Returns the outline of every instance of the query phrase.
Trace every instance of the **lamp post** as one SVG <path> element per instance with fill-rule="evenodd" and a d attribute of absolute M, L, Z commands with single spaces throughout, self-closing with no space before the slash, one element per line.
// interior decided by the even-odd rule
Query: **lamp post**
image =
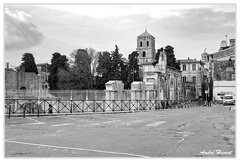
<path fill-rule="evenodd" d="M 38 93 L 38 101 L 40 101 L 40 89 L 41 85 L 40 87 L 41 80 L 41 76 L 42 75 L 38 74 L 39 78 L 39 82 Z"/>

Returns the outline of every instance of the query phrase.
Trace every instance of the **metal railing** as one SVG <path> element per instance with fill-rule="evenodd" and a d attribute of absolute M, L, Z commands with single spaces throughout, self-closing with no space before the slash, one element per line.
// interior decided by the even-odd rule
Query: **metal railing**
<path fill-rule="evenodd" d="M 196 101 L 179 101 L 151 100 L 74 100 L 48 99 L 5 99 L 5 113 L 9 118 L 12 116 L 21 116 L 25 117 L 27 115 L 37 115 L 38 117 L 45 114 L 67 114 L 90 113 L 96 113 L 100 112 L 104 113 L 109 112 L 128 112 L 146 110 L 158 110 L 163 109 L 184 108 L 188 108 L 203 105 L 203 103 Z"/>

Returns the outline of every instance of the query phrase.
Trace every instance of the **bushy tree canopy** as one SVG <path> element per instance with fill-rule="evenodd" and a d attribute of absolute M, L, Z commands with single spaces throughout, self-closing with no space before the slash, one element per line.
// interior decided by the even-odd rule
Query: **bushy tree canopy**
<path fill-rule="evenodd" d="M 23 62 L 22 63 L 20 66 L 20 68 L 24 68 L 23 67 L 25 68 L 25 72 L 33 72 L 37 74 L 38 74 L 37 65 L 36 67 L 35 59 L 33 55 L 34 54 L 28 53 L 24 53 L 22 59 Z"/>
<path fill-rule="evenodd" d="M 175 49 L 171 46 L 169 45 L 165 47 L 164 51 L 166 52 L 167 58 L 167 66 L 173 67 L 179 70 L 180 70 L 180 62 L 179 61 L 177 62 L 174 54 L 174 50 L 172 49 Z"/>

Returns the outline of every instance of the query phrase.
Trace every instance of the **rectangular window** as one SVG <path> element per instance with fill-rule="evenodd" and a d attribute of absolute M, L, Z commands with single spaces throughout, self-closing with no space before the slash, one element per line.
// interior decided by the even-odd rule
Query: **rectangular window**
<path fill-rule="evenodd" d="M 192 80 L 195 84 L 196 82 L 196 77 L 194 76 L 193 75 Z"/>
<path fill-rule="evenodd" d="M 196 64 L 192 64 L 192 70 L 195 71 L 196 69 Z"/>
<path fill-rule="evenodd" d="M 186 82 L 186 77 L 184 77 L 186 76 L 182 77 L 182 82 Z"/>
<path fill-rule="evenodd" d="M 186 65 L 183 65 L 183 71 L 186 71 Z"/>

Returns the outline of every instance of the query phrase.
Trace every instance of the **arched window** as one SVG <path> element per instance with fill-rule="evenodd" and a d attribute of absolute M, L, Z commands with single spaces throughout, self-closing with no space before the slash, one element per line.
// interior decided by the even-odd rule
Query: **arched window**
<path fill-rule="evenodd" d="M 142 57 L 146 57 L 146 52 L 144 51 L 143 50 Z"/>
<path fill-rule="evenodd" d="M 149 41 L 147 41 L 147 46 L 149 46 Z"/>
<path fill-rule="evenodd" d="M 142 47 L 142 42 L 140 42 L 140 47 Z"/>
<path fill-rule="evenodd" d="M 192 80 L 195 84 L 196 82 L 196 77 L 194 76 L 193 75 Z"/>

